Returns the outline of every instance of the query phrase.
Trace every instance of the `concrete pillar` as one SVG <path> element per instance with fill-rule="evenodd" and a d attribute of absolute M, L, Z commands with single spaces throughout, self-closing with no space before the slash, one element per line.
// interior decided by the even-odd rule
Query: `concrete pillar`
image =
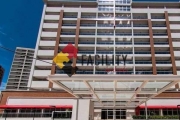
<path fill-rule="evenodd" d="M 145 102 L 145 110 L 146 116 L 146 120 L 148 120 L 147 109 L 147 102 Z"/>

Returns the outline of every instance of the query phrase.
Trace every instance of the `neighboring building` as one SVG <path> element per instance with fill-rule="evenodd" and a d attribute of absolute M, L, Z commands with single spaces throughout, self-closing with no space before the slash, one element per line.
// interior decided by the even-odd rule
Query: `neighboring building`
<path fill-rule="evenodd" d="M 6 90 L 27 90 L 27 86 L 30 73 L 32 63 L 34 54 L 34 49 L 26 48 L 17 47 L 16 50 L 12 64 L 9 76 L 7 83 Z"/>
<path fill-rule="evenodd" d="M 0 64 L 0 85 L 1 85 L 3 78 L 4 73 L 4 69 Z"/>
<path fill-rule="evenodd" d="M 33 117 L 34 113 L 32 110 L 36 109 L 35 117 L 45 117 L 50 120 L 52 111 L 58 111 L 61 118 L 66 118 L 70 120 L 110 120 L 131 119 L 132 115 L 145 115 L 145 108 L 148 108 L 147 115 L 178 115 L 177 110 L 177 105 L 180 104 L 179 98 L 180 96 L 179 88 L 180 76 L 180 21 L 180 2 L 171 0 L 164 2 L 161 0 L 153 2 L 142 0 L 140 1 L 120 0 L 44 0 L 45 2 L 38 36 L 34 56 L 37 60 L 33 60 L 31 71 L 28 83 L 28 91 L 6 91 L 2 92 L 1 109 L 16 108 L 13 113 L 17 116 Z M 78 50 L 78 57 L 71 59 L 73 67 L 78 66 L 77 72 L 71 77 L 58 67 L 53 63 L 53 58 L 60 52 L 64 55 L 63 61 L 69 62 L 69 55 L 62 52 L 64 47 L 68 45 L 68 43 L 72 43 Z M 94 62 L 99 62 L 99 66 L 94 63 L 87 65 L 90 60 L 89 54 Z M 63 64 L 58 63 L 59 66 Z M 63 65 L 67 66 L 65 62 Z"/>

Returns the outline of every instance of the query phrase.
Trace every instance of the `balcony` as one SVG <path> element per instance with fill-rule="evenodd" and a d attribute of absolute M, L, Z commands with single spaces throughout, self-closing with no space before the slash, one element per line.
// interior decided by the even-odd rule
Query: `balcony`
<path fill-rule="evenodd" d="M 152 27 L 166 27 L 166 25 L 152 25 Z"/>
<path fill-rule="evenodd" d="M 157 71 L 157 74 L 173 74 L 173 72 L 171 71 Z"/>
<path fill-rule="evenodd" d="M 116 42 L 116 45 L 132 45 L 132 42 Z"/>
<path fill-rule="evenodd" d="M 134 72 L 132 71 L 117 71 L 116 74 L 134 74 Z"/>
<path fill-rule="evenodd" d="M 151 71 L 141 71 L 137 70 L 136 73 L 137 74 L 153 74 L 153 72 Z"/>
<path fill-rule="evenodd" d="M 63 18 L 77 18 L 77 16 L 65 16 L 67 15 L 63 16 Z"/>
<path fill-rule="evenodd" d="M 80 70 L 82 71 L 76 71 L 76 74 L 93 74 L 93 71 L 84 71 Z"/>
<path fill-rule="evenodd" d="M 94 51 L 78 51 L 78 54 L 94 54 Z"/>
<path fill-rule="evenodd" d="M 133 27 L 148 27 L 148 25 L 133 25 Z"/>
<path fill-rule="evenodd" d="M 64 41 L 60 41 L 60 44 L 75 44 L 74 41 L 70 42 L 71 41 L 68 42 Z"/>
<path fill-rule="evenodd" d="M 165 17 L 163 16 L 151 16 L 151 19 L 165 19 Z"/>
<path fill-rule="evenodd" d="M 149 36 L 149 33 L 134 33 L 134 36 Z"/>
<path fill-rule="evenodd" d="M 61 26 L 76 26 L 76 24 L 64 24 Z"/>
<path fill-rule="evenodd" d="M 135 61 L 135 64 L 152 64 L 152 61 Z"/>
<path fill-rule="evenodd" d="M 170 43 L 166 42 L 154 42 L 154 45 L 168 45 Z"/>
<path fill-rule="evenodd" d="M 120 52 L 116 52 L 116 54 L 133 54 L 133 52 L 131 51 L 124 51 Z"/>
<path fill-rule="evenodd" d="M 113 27 L 115 25 L 111 24 L 98 24 L 98 27 Z"/>
<path fill-rule="evenodd" d="M 151 54 L 151 52 L 149 51 L 145 52 L 139 51 L 140 52 L 135 52 L 135 54 Z"/>
<path fill-rule="evenodd" d="M 75 35 L 75 33 L 67 32 L 61 32 L 61 35 Z"/>
<path fill-rule="evenodd" d="M 171 61 L 156 61 L 156 64 L 171 64 Z"/>
<path fill-rule="evenodd" d="M 167 36 L 167 33 L 153 33 L 153 36 Z"/>
<path fill-rule="evenodd" d="M 132 34 L 130 33 L 116 33 L 116 36 L 132 36 Z"/>
<path fill-rule="evenodd" d="M 159 52 L 155 52 L 155 54 L 170 54 L 170 52 L 168 51 L 163 51 Z"/>
<path fill-rule="evenodd" d="M 78 35 L 95 35 L 95 33 L 81 33 Z"/>
<path fill-rule="evenodd" d="M 96 24 L 80 24 L 81 27 L 96 27 Z"/>
<path fill-rule="evenodd" d="M 97 33 L 97 35 L 109 36 L 113 36 L 115 34 L 113 33 Z"/>
<path fill-rule="evenodd" d="M 109 72 L 105 71 L 96 71 L 95 74 L 107 74 Z"/>
<path fill-rule="evenodd" d="M 101 44 L 108 45 L 113 45 L 115 43 L 113 42 L 97 42 L 98 45 L 103 45 Z"/>
<path fill-rule="evenodd" d="M 134 16 L 133 19 L 147 19 L 147 17 L 143 16 L 136 16 L 138 17 Z"/>
<path fill-rule="evenodd" d="M 131 19 L 131 17 L 121 16 L 116 16 L 117 19 Z M 122 10 L 125 11 L 127 10 Z"/>
<path fill-rule="evenodd" d="M 96 16 L 81 16 L 81 18 L 96 18 Z"/>
<path fill-rule="evenodd" d="M 111 51 L 96 51 L 97 54 L 113 54 L 115 52 Z"/>
<path fill-rule="evenodd" d="M 95 42 L 79 42 L 79 44 L 95 44 Z"/>
<path fill-rule="evenodd" d="M 127 24 L 117 24 L 116 27 L 131 27 L 131 25 Z"/>
<path fill-rule="evenodd" d="M 150 42 L 135 42 L 134 45 L 150 45 Z"/>

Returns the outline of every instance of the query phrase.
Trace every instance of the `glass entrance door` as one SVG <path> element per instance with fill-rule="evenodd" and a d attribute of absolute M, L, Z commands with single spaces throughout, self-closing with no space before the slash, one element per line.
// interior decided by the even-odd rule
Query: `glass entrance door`
<path fill-rule="evenodd" d="M 101 114 L 101 120 L 117 120 L 126 119 L 126 109 L 102 109 Z"/>

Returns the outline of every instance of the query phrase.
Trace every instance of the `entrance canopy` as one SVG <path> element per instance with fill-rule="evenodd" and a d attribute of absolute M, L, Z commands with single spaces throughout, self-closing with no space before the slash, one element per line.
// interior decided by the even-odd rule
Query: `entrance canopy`
<path fill-rule="evenodd" d="M 171 88 L 180 81 L 180 76 L 176 75 L 75 75 L 71 77 L 66 76 L 68 75 L 64 75 L 60 74 L 62 75 L 49 75 L 47 79 L 57 85 L 77 98 L 87 99 L 91 99 L 94 103 L 94 107 L 111 107 L 134 108 L 153 98 L 159 94 Z"/>

